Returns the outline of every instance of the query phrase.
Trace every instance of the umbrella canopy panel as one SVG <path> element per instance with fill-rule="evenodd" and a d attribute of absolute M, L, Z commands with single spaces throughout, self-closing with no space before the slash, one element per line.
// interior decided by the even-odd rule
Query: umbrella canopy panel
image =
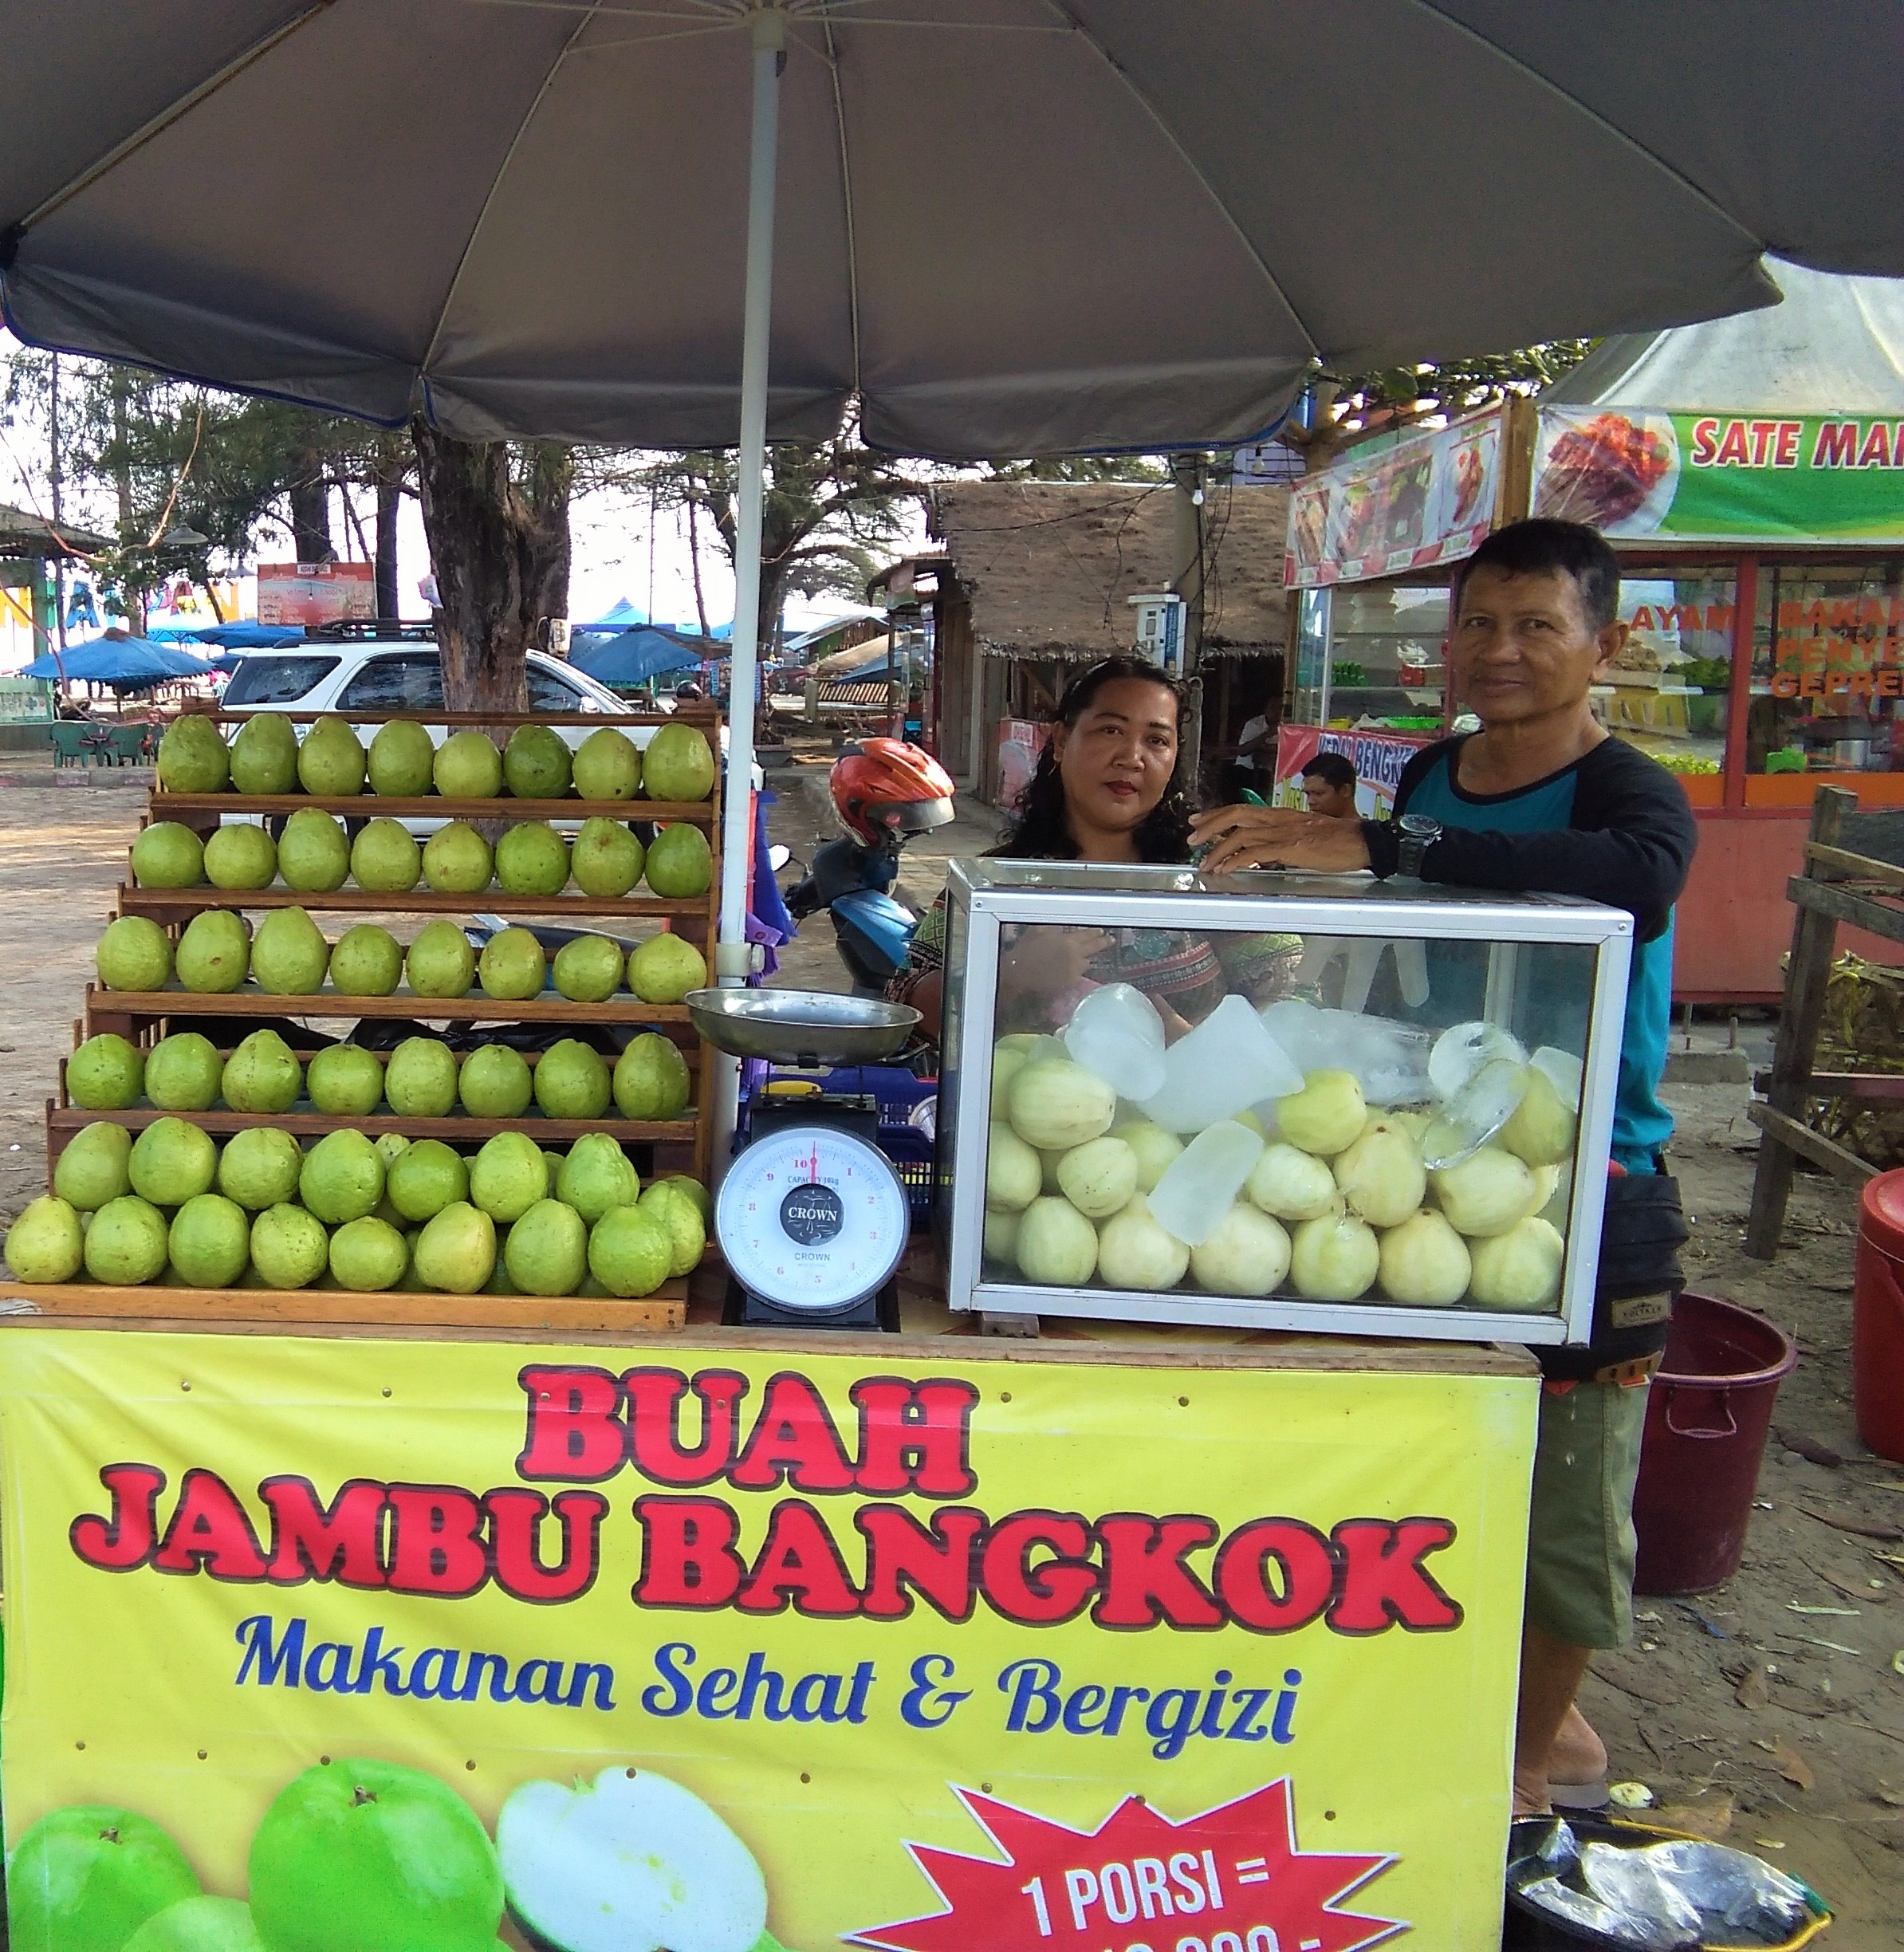
<path fill-rule="evenodd" d="M 857 395 L 867 437 L 887 449 L 961 458 L 1242 439 L 1276 421 L 1318 354 L 1351 370 L 1587 333 L 1646 330 L 1770 302 L 1762 250 L 1837 270 L 1904 273 L 1904 163 L 1895 141 L 1787 144 L 1765 140 L 1797 102 L 1830 103 L 1835 125 L 1875 131 L 1894 125 L 1891 0 L 1796 10 L 1776 1 L 1278 0 L 792 0 L 781 113 L 769 436 L 822 436 Z M 0 14 L 10 107 L 0 130 L 0 294 L 22 336 L 394 423 L 422 402 L 448 431 L 676 447 L 731 443 L 738 418 L 751 41 L 741 0 L 506 5 L 486 0 L 12 1 Z"/>
<path fill-rule="evenodd" d="M 572 650 L 572 663 L 603 683 L 616 686 L 635 686 L 671 671 L 699 669 L 702 659 L 697 651 L 661 631 L 644 628 L 627 631 L 605 643 Z"/>
<path fill-rule="evenodd" d="M 123 688 L 141 688 L 179 677 L 208 675 L 212 667 L 204 661 L 177 648 L 148 640 L 108 637 L 72 647 L 58 658 L 49 652 L 25 667 L 22 676 L 100 683 Z"/>

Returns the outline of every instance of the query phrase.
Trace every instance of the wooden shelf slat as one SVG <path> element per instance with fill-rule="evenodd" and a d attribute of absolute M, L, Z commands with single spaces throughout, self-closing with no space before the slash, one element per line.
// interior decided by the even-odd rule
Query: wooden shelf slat
<path fill-rule="evenodd" d="M 458 1115 L 436 1117 L 403 1116 L 385 1112 L 359 1116 L 320 1113 L 307 1107 L 280 1114 L 246 1114 L 221 1108 L 203 1112 L 167 1112 L 148 1105 L 115 1111 L 90 1111 L 73 1105 L 51 1107 L 48 1130 L 55 1135 L 67 1136 L 95 1122 L 113 1122 L 136 1132 L 165 1117 L 179 1118 L 214 1136 L 227 1136 L 247 1128 L 267 1128 L 285 1130 L 298 1137 L 318 1137 L 343 1128 L 361 1131 L 372 1138 L 391 1132 L 410 1138 L 478 1142 L 505 1132 L 523 1132 L 541 1143 L 567 1144 L 585 1135 L 600 1132 L 625 1143 L 693 1144 L 698 1122 L 692 1114 L 673 1120 L 629 1120 L 611 1112 L 599 1119 L 561 1119 L 527 1115 L 501 1120 Z"/>
<path fill-rule="evenodd" d="M 688 1282 L 671 1279 L 652 1295 L 639 1299 L 589 1297 L 546 1297 L 492 1294 L 449 1295 L 432 1291 L 396 1289 L 364 1294 L 325 1286 L 285 1291 L 256 1288 L 206 1289 L 158 1284 L 132 1287 L 85 1283 L 30 1285 L 0 1276 L 0 1297 L 12 1304 L 25 1303 L 41 1316 L 96 1319 L 132 1318 L 190 1319 L 256 1323 L 273 1332 L 295 1332 L 298 1323 L 418 1328 L 482 1328 L 534 1332 L 574 1330 L 648 1332 L 680 1330 L 685 1324 Z"/>
<path fill-rule="evenodd" d="M 551 918 L 564 915 L 683 919 L 706 919 L 706 896 L 683 899 L 640 895 L 599 898 L 577 893 L 544 896 L 509 895 L 494 888 L 472 894 L 427 890 L 376 892 L 348 887 L 328 892 L 305 891 L 277 885 L 260 890 L 225 890 L 207 885 L 177 889 L 145 888 L 128 883 L 118 891 L 120 913 L 148 915 L 195 914 L 208 910 L 267 910 L 301 907 L 315 912 L 456 915 L 483 913 Z"/>
<path fill-rule="evenodd" d="M 492 711 L 451 711 L 438 708 L 356 710 L 285 707 L 262 704 L 239 710 L 214 706 L 200 708 L 198 714 L 222 723 L 241 726 L 248 718 L 270 713 L 297 723 L 312 723 L 321 718 L 336 718 L 352 725 L 382 726 L 399 719 L 428 726 L 507 727 L 539 725 L 596 727 L 661 726 L 676 722 L 691 724 L 705 731 L 721 726 L 719 709 L 710 701 L 698 710 L 688 703 L 672 712 L 591 712 L 556 713 Z M 322 640 L 312 640 L 309 648 L 320 652 L 326 647 Z"/>
<path fill-rule="evenodd" d="M 647 1004 L 629 993 L 597 1004 L 542 997 L 503 1003 L 476 993 L 461 998 L 423 998 L 403 990 L 388 997 L 355 997 L 328 989 L 305 996 L 285 996 L 262 991 L 248 984 L 233 992 L 208 994 L 171 989 L 154 992 L 115 991 L 88 985 L 84 1002 L 89 1020 L 99 1014 L 141 1017 L 245 1016 L 321 1018 L 399 1017 L 436 1021 L 570 1024 L 653 1024 L 656 1028 L 690 1021 L 686 1005 Z"/>
<path fill-rule="evenodd" d="M 463 799 L 433 796 L 380 796 L 367 790 L 358 795 L 180 793 L 155 789 L 150 795 L 150 815 L 155 821 L 202 813 L 285 816 L 305 808 L 338 814 L 475 821 L 541 819 L 580 820 L 598 816 L 620 821 L 710 824 L 716 810 L 712 800 L 693 802 L 643 801 L 592 801 L 573 797 L 542 801 L 513 798 Z"/>

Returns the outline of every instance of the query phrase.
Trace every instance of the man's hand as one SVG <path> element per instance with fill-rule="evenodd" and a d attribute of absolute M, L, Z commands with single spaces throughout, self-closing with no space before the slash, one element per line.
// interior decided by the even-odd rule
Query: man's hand
<path fill-rule="evenodd" d="M 1359 822 L 1316 815 L 1290 809 L 1260 808 L 1237 805 L 1206 812 L 1193 821 L 1190 836 L 1193 847 L 1209 844 L 1210 851 L 1199 864 L 1202 872 L 1218 873 L 1253 868 L 1287 868 L 1332 873 L 1368 868 L 1371 861 Z"/>

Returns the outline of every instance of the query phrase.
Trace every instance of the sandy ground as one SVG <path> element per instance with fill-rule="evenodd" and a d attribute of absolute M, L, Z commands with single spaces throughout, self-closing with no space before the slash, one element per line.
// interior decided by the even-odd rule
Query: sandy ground
<path fill-rule="evenodd" d="M 1613 1752 L 1615 1777 L 1645 1782 L 1661 1804 L 1804 1876 L 1839 1911 L 1830 1944 L 1854 1952 L 1904 1948 L 1904 1467 L 1865 1452 L 1852 1426 L 1848 1341 L 1855 1204 L 1849 1191 L 1822 1178 L 1800 1178 L 1779 1259 L 1769 1267 L 1744 1259 L 1740 1247 L 1756 1143 L 1742 1084 L 1677 1088 L 1668 1093 L 1682 1127 L 1674 1156 L 1696 1226 L 1687 1267 L 1695 1286 L 1760 1309 L 1797 1339 L 1802 1360 L 1782 1390 L 1741 1573 L 1721 1590 L 1694 1600 L 1642 1599 L 1635 1644 L 1596 1661 L 1583 1702 Z M 138 793 L 112 788 L 0 785 L 0 1222 L 45 1187 L 42 1115 L 142 802 Z M 804 858 L 832 829 L 822 763 L 776 771 L 773 832 Z M 995 832 L 989 816 L 941 831 L 909 850 L 903 887 L 921 906 L 937 891 L 949 855 L 989 845 Z M 789 952 L 781 981 L 843 989 L 844 974 L 822 919 Z M 1841 1458 L 1836 1466 L 1812 1461 L 1790 1445 Z"/>

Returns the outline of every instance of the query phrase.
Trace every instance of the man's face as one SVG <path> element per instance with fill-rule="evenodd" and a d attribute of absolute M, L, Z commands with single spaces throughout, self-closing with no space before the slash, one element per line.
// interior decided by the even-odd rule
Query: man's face
<path fill-rule="evenodd" d="M 1531 720 L 1581 704 L 1625 643 L 1628 626 L 1619 621 L 1597 630 L 1588 619 L 1576 579 L 1563 570 L 1513 576 L 1485 565 L 1466 577 L 1451 634 L 1450 653 L 1457 697 L 1489 726 Z"/>
<path fill-rule="evenodd" d="M 1335 783 L 1321 776 L 1305 776 L 1302 788 L 1307 807 L 1310 813 L 1335 818 L 1347 818 L 1355 812 L 1353 787 Z"/>

